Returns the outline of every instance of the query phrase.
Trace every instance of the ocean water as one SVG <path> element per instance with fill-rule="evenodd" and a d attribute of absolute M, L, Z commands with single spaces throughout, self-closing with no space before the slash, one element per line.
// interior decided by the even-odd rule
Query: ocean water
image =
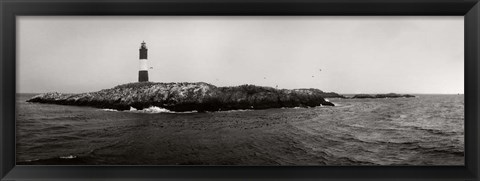
<path fill-rule="evenodd" d="M 27 165 L 168 165 L 464 165 L 464 95 L 421 95 L 415 98 L 377 99 L 330 99 L 337 107 L 293 108 L 196 113 L 198 112 L 178 113 L 155 107 L 144 110 L 121 111 L 84 107 L 29 103 L 24 101 L 35 94 L 17 94 L 16 146 L 16 164 Z"/>

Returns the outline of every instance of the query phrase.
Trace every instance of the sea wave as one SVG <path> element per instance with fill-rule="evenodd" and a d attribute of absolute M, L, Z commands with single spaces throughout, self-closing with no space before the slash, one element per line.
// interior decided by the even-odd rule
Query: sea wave
<path fill-rule="evenodd" d="M 78 156 L 70 155 L 68 156 L 61 156 L 58 158 L 65 159 L 73 159 L 77 157 Z"/>
<path fill-rule="evenodd" d="M 89 156 L 84 157 L 78 156 L 70 155 L 68 156 L 55 157 L 40 159 L 36 159 L 20 161 L 17 161 L 17 165 L 81 165 L 96 164 L 90 160 L 94 159 L 93 158 Z"/>
<path fill-rule="evenodd" d="M 164 108 L 153 106 L 140 110 L 138 110 L 132 107 L 130 108 L 130 112 L 148 113 L 171 113 L 173 112 L 169 110 Z"/>
<path fill-rule="evenodd" d="M 168 110 L 168 109 L 163 108 L 155 106 L 153 106 L 139 110 L 135 108 L 131 107 L 130 108 L 129 110 L 125 111 L 113 109 L 101 109 L 102 111 L 113 112 L 124 112 L 141 113 L 147 113 L 151 114 L 158 113 L 169 113 L 180 114 L 193 113 L 197 113 L 197 111 L 178 112 Z"/>
<path fill-rule="evenodd" d="M 151 107 L 140 110 L 138 110 L 132 107 L 130 108 L 130 112 L 139 113 L 173 113 L 178 114 L 193 113 L 197 113 L 197 111 L 178 112 L 168 110 L 168 109 L 163 108 L 155 106 L 151 106 Z"/>
<path fill-rule="evenodd" d="M 231 112 L 243 112 L 250 111 L 254 111 L 254 109 L 237 109 L 239 110 L 235 110 L 221 111 L 222 112 L 228 112 L 226 113 Z"/>
<path fill-rule="evenodd" d="M 114 112 L 118 112 L 118 110 L 114 109 L 101 109 L 104 111 Z"/>

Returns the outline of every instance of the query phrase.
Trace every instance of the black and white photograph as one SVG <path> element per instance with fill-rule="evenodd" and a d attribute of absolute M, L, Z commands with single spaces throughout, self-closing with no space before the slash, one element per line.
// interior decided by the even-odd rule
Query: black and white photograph
<path fill-rule="evenodd" d="M 464 16 L 16 16 L 16 130 L 15 157 L 17 165 L 223 165 L 246 166 L 465 166 L 464 33 Z"/>

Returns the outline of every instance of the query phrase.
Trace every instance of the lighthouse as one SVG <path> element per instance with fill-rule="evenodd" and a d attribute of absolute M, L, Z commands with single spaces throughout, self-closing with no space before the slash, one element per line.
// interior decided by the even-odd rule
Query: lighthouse
<path fill-rule="evenodd" d="M 147 82 L 148 80 L 148 71 L 147 58 L 147 54 L 148 48 L 147 50 L 146 43 L 144 42 L 142 42 L 139 51 L 139 57 L 140 61 L 139 68 L 139 74 L 138 81 L 141 82 Z"/>

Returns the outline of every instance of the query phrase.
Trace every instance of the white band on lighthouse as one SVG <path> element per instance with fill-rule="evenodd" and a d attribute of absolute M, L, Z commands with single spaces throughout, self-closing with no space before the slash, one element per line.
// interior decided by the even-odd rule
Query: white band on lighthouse
<path fill-rule="evenodd" d="M 143 70 L 147 71 L 148 70 L 147 59 L 140 59 L 139 70 Z"/>

